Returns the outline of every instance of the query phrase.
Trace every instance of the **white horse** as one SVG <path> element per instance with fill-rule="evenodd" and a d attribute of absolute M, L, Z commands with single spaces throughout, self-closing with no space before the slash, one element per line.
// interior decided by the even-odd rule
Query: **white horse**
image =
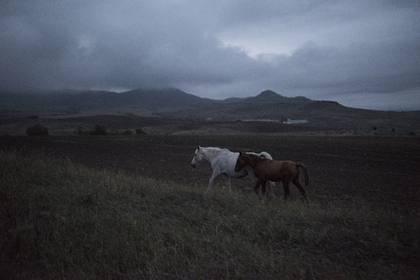
<path fill-rule="evenodd" d="M 215 179 L 221 174 L 226 175 L 226 180 L 225 182 L 228 187 L 230 192 L 232 192 L 231 187 L 231 183 L 230 178 L 241 178 L 249 175 L 255 182 L 257 179 L 255 175 L 253 169 L 247 166 L 236 172 L 235 167 L 239 154 L 239 152 L 232 152 L 227 149 L 222 149 L 215 147 L 200 147 L 199 145 L 195 151 L 194 156 L 191 162 L 191 166 L 194 168 L 204 159 L 210 162 L 213 172 L 208 185 L 207 191 L 209 191 L 212 187 Z M 251 152 L 247 152 L 248 154 L 252 154 L 262 157 L 260 158 L 272 159 L 271 155 L 266 152 L 257 153 Z M 270 182 L 271 193 L 273 196 L 273 184 L 275 183 Z"/>

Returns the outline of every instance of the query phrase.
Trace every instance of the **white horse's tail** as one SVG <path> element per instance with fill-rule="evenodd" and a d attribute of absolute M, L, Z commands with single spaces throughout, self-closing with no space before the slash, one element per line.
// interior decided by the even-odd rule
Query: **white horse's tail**
<path fill-rule="evenodd" d="M 260 157 L 264 159 L 268 159 L 272 160 L 272 158 L 270 154 L 266 152 L 261 152 L 260 155 Z"/>

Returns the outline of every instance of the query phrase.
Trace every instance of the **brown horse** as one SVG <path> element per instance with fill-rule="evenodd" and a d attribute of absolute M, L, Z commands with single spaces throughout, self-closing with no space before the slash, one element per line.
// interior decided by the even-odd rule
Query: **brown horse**
<path fill-rule="evenodd" d="M 245 166 L 249 166 L 253 169 L 255 174 L 258 179 L 254 189 L 256 193 L 260 185 L 262 186 L 262 192 L 265 196 L 266 186 L 266 180 L 277 182 L 281 181 L 283 183 L 284 191 L 284 199 L 287 200 L 287 198 L 290 194 L 289 185 L 292 181 L 297 187 L 303 196 L 306 202 L 308 203 L 308 201 L 305 190 L 299 180 L 299 167 L 304 171 L 305 185 L 309 185 L 309 172 L 305 165 L 289 161 L 277 161 L 268 159 L 264 159 L 258 156 L 241 152 L 240 153 L 235 166 L 235 171 L 241 170 Z"/>

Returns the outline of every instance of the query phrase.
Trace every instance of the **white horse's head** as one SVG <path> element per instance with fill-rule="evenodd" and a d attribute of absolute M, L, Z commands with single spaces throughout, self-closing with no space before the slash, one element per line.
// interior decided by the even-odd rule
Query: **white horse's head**
<path fill-rule="evenodd" d="M 197 164 L 201 162 L 204 158 L 204 156 L 203 149 L 199 146 L 198 146 L 194 153 L 194 156 L 191 162 L 191 166 L 194 168 L 196 168 Z"/>

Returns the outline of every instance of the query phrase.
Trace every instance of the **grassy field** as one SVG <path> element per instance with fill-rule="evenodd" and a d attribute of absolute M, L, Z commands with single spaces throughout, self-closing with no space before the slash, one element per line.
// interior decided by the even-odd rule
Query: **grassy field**
<path fill-rule="evenodd" d="M 0 279 L 268 279 L 419 279 L 420 248 L 419 167 L 419 138 L 362 138 L 246 136 L 145 136 L 131 137 L 114 136 L 96 137 L 0 137 L 0 204 Z M 267 150 L 275 159 L 289 159 L 305 163 L 310 171 L 312 183 L 307 189 L 310 202 L 309 208 L 300 201 L 298 193 L 292 186 L 292 199 L 287 203 L 278 198 L 256 196 L 244 187 L 251 187 L 248 180 L 235 180 L 233 195 L 221 190 L 223 179 L 210 193 L 204 193 L 211 171 L 208 164 L 203 163 L 194 171 L 189 166 L 196 143 L 240 150 Z M 277 197 L 282 196 L 282 188 L 276 188 Z"/>

